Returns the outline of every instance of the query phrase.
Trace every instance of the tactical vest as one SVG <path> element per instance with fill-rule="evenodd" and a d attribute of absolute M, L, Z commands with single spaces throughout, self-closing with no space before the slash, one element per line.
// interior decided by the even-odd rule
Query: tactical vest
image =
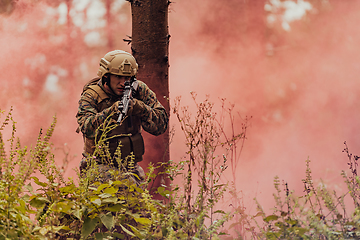
<path fill-rule="evenodd" d="M 141 133 L 141 121 L 139 117 L 133 116 L 128 116 L 121 125 L 119 125 L 114 129 L 107 134 L 107 138 L 112 138 L 108 140 L 109 148 L 112 159 L 119 144 L 121 144 L 121 160 L 128 156 L 132 153 L 135 155 L 135 162 L 139 162 L 142 161 L 145 150 L 144 143 Z M 83 93 L 87 92 L 89 94 L 96 100 L 97 106 L 97 111 L 100 112 L 107 108 L 112 106 L 118 99 L 111 98 L 98 84 L 87 84 L 84 88 Z M 88 137 L 84 136 L 84 150 L 86 154 L 92 155 L 94 151 L 95 145 L 95 140 L 87 138 Z M 116 121 L 117 117 L 118 116 L 114 116 L 114 125 Z M 112 161 L 114 165 L 117 165 L 116 161 Z M 91 82 L 97 82 L 95 79 Z M 125 135 L 127 136 L 120 136 Z"/>

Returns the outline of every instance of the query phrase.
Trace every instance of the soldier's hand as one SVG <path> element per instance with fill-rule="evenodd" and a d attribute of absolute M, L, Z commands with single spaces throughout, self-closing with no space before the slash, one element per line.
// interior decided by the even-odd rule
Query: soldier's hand
<path fill-rule="evenodd" d="M 141 116 L 146 109 L 145 104 L 145 103 L 137 99 L 134 98 L 130 100 L 129 104 L 128 115 L 130 115 Z"/>
<path fill-rule="evenodd" d="M 118 110 L 120 102 L 121 101 L 118 101 L 114 103 L 111 107 L 110 113 L 114 113 L 112 112 L 118 113 L 119 109 Z"/>

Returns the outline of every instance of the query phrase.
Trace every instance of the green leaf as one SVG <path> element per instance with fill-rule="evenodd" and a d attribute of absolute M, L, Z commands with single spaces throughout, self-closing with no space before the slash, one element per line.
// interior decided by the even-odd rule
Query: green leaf
<path fill-rule="evenodd" d="M 305 234 L 308 230 L 308 229 L 303 228 L 299 227 L 295 227 L 297 228 L 294 228 L 295 233 L 301 236 Z"/>
<path fill-rule="evenodd" d="M 94 231 L 97 226 L 99 219 L 97 218 L 91 219 L 93 218 L 86 218 L 84 221 L 81 232 L 81 236 L 85 239 Z"/>
<path fill-rule="evenodd" d="M 111 185 L 116 185 L 114 186 L 121 185 L 124 183 L 121 181 L 117 180 L 113 182 L 112 181 Z"/>
<path fill-rule="evenodd" d="M 43 187 L 47 187 L 49 185 L 46 183 L 38 181 L 40 180 L 36 177 L 32 177 L 30 178 L 35 180 L 33 181 L 38 185 Z"/>
<path fill-rule="evenodd" d="M 24 186 L 24 188 L 26 188 L 31 194 L 33 191 L 33 189 L 30 182 L 29 184 Z"/>
<path fill-rule="evenodd" d="M 113 235 L 113 237 L 115 237 L 119 239 L 124 239 L 125 237 L 126 236 L 122 234 L 117 232 L 115 232 L 111 235 Z"/>
<path fill-rule="evenodd" d="M 200 221 L 201 223 L 202 218 L 196 218 L 196 219 L 195 223 L 198 228 L 200 225 Z"/>
<path fill-rule="evenodd" d="M 160 195 L 162 195 L 165 190 L 165 188 L 163 187 L 158 187 L 158 189 L 157 190 Z"/>
<path fill-rule="evenodd" d="M 51 227 L 51 229 L 53 232 L 57 232 L 61 230 L 65 230 L 70 231 L 71 229 L 67 226 L 56 226 L 54 227 L 55 226 Z"/>
<path fill-rule="evenodd" d="M 216 213 L 227 214 L 222 210 L 218 210 L 213 213 Z"/>
<path fill-rule="evenodd" d="M 143 239 L 143 237 L 141 233 L 138 229 L 131 225 L 127 224 L 132 230 L 136 236 L 140 239 Z"/>
<path fill-rule="evenodd" d="M 132 232 L 127 229 L 121 224 L 119 224 L 123 231 L 129 235 L 135 237 L 135 236 Z"/>
<path fill-rule="evenodd" d="M 134 218 L 136 222 L 137 222 L 144 225 L 149 225 L 153 222 L 149 219 L 147 218 L 143 218 L 139 217 L 141 218 Z"/>
<path fill-rule="evenodd" d="M 114 194 L 119 190 L 113 187 L 109 187 L 108 189 L 107 187 L 104 191 L 104 193 L 107 193 L 113 195 Z"/>
<path fill-rule="evenodd" d="M 21 197 L 24 201 L 28 202 L 30 200 L 30 196 L 27 194 L 26 194 Z"/>
<path fill-rule="evenodd" d="M 109 184 L 104 184 L 100 185 L 97 189 L 98 193 L 99 192 L 105 188 L 109 186 Z"/>
<path fill-rule="evenodd" d="M 138 213 L 132 213 L 132 211 L 128 210 L 124 213 L 130 217 L 134 218 L 133 219 L 141 217 L 140 216 L 140 214 Z"/>
<path fill-rule="evenodd" d="M 107 198 L 112 197 L 112 195 L 107 193 L 104 193 L 97 195 L 102 198 Z"/>
<path fill-rule="evenodd" d="M 90 201 L 96 205 L 99 206 L 101 206 L 101 199 L 97 198 L 91 198 Z"/>
<path fill-rule="evenodd" d="M 286 227 L 286 225 L 282 222 L 276 222 L 275 225 L 276 226 L 282 229 Z"/>
<path fill-rule="evenodd" d="M 267 222 L 273 221 L 278 219 L 279 217 L 275 215 L 270 215 L 266 217 L 263 219 L 266 223 Z"/>
<path fill-rule="evenodd" d="M 288 219 L 284 221 L 291 225 L 294 226 L 298 223 L 298 220 L 297 220 Z"/>
<path fill-rule="evenodd" d="M 72 212 L 72 204 L 68 202 L 59 202 L 55 204 L 54 204 L 52 208 L 54 211 L 66 213 L 70 215 Z"/>
<path fill-rule="evenodd" d="M 33 228 L 32 232 L 35 232 L 40 230 L 42 228 L 39 226 L 37 226 Z"/>
<path fill-rule="evenodd" d="M 76 209 L 72 211 L 72 214 L 77 218 L 80 220 L 81 220 L 81 213 L 80 209 Z"/>
<path fill-rule="evenodd" d="M 96 240 L 100 240 L 107 239 L 107 237 L 110 235 L 107 233 L 95 233 L 95 238 Z"/>
<path fill-rule="evenodd" d="M 61 192 L 66 194 L 71 193 L 73 193 L 76 188 L 77 187 L 73 184 L 71 184 L 71 185 L 63 187 L 59 189 L 60 191 Z"/>
<path fill-rule="evenodd" d="M 144 191 L 140 188 L 138 187 L 134 184 L 130 186 L 130 192 L 134 191 L 135 190 L 139 193 L 143 193 Z"/>
<path fill-rule="evenodd" d="M 33 207 L 38 209 L 43 207 L 45 204 L 46 203 L 50 203 L 50 202 L 47 198 L 43 197 L 37 197 L 35 196 L 34 198 L 30 200 L 30 205 Z"/>
<path fill-rule="evenodd" d="M 106 198 L 102 200 L 102 203 L 113 203 L 113 204 L 117 203 L 118 199 L 117 197 L 109 197 L 111 198 Z"/>
<path fill-rule="evenodd" d="M 102 214 L 100 217 L 101 221 L 108 230 L 111 230 L 114 226 L 114 218 L 111 212 L 106 213 L 108 214 Z"/>
<path fill-rule="evenodd" d="M 125 208 L 126 207 L 121 204 L 115 204 L 115 205 L 107 207 L 106 209 L 109 211 L 116 212 L 118 212 Z"/>
<path fill-rule="evenodd" d="M 24 213 L 26 210 L 26 204 L 24 200 L 20 198 L 19 200 L 18 198 L 19 206 L 18 205 L 17 209 Z"/>

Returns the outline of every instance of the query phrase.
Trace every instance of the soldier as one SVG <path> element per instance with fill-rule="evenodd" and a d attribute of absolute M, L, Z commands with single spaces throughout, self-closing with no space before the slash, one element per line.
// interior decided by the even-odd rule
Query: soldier
<path fill-rule="evenodd" d="M 85 85 L 79 103 L 78 112 L 76 116 L 79 126 L 77 130 L 82 132 L 84 141 L 84 147 L 83 158 L 80 164 L 80 171 L 83 173 L 88 164 L 90 157 L 96 158 L 99 174 L 102 174 L 102 180 L 109 180 L 112 175 L 108 173 L 110 169 L 120 169 L 119 162 L 115 160 L 118 153 L 117 149 L 120 148 L 121 156 L 121 160 L 132 154 L 133 164 L 130 170 L 138 175 L 142 180 L 144 177 L 144 171 L 137 163 L 141 161 L 145 150 L 143 139 L 141 133 L 142 129 L 154 135 L 160 135 L 166 131 L 168 124 L 168 116 L 164 108 L 158 100 L 154 92 L 142 81 L 138 81 L 138 87 L 129 103 L 129 107 L 127 115 L 124 120 L 119 123 L 117 121 L 119 114 L 119 105 L 122 98 L 126 81 L 137 81 L 135 78 L 138 68 L 135 58 L 131 54 L 117 49 L 106 54 L 100 61 L 98 76 Z M 93 156 L 95 148 L 95 138 L 96 131 L 106 120 L 110 120 L 111 131 L 106 134 L 108 147 L 110 155 L 110 159 L 97 156 Z M 97 138 L 100 134 L 98 131 Z"/>

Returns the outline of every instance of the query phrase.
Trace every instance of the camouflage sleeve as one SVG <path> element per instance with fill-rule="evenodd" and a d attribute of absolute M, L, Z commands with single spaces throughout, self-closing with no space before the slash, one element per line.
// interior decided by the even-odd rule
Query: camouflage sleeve
<path fill-rule="evenodd" d="M 95 133 L 96 129 L 100 126 L 113 110 L 112 111 L 112 107 L 107 108 L 100 112 L 98 112 L 96 107 L 97 105 L 97 99 L 88 90 L 83 93 L 79 101 L 78 111 L 76 116 L 80 131 L 88 138 L 93 139 L 95 138 Z"/>
<path fill-rule="evenodd" d="M 165 132 L 168 126 L 168 116 L 165 109 L 159 101 L 157 100 L 156 95 L 144 82 L 139 81 L 138 94 L 137 100 L 144 102 L 144 106 L 143 110 L 140 115 L 141 120 L 143 129 L 151 134 L 155 135 L 159 135 Z"/>

